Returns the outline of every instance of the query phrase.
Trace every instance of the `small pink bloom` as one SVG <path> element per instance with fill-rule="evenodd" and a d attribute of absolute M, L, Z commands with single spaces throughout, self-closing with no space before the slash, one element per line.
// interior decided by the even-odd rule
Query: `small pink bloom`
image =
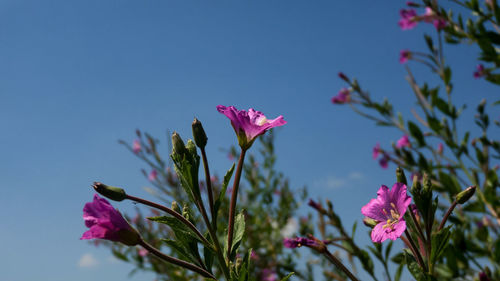
<path fill-rule="evenodd" d="M 318 202 L 317 202 L 311 199 L 309 199 L 308 205 L 313 208 L 319 211 L 323 210 L 322 209 L 321 203 L 320 205 Z"/>
<path fill-rule="evenodd" d="M 402 64 L 406 63 L 410 58 L 411 60 L 411 53 L 410 51 L 405 49 L 400 51 L 400 55 L 399 62 Z"/>
<path fill-rule="evenodd" d="M 406 135 L 405 135 L 399 139 L 396 144 L 396 147 L 399 148 L 406 147 L 410 147 L 409 137 Z"/>
<path fill-rule="evenodd" d="M 158 175 L 157 171 L 153 169 L 148 176 L 149 181 L 153 182 L 157 180 Z"/>
<path fill-rule="evenodd" d="M 141 248 L 137 250 L 138 255 L 142 257 L 144 257 L 148 255 L 149 251 L 143 248 Z"/>
<path fill-rule="evenodd" d="M 421 15 L 422 20 L 428 23 L 430 23 L 432 22 L 436 29 L 439 30 L 443 29 L 447 24 L 446 20 L 441 17 L 434 12 L 431 7 L 426 7 L 425 9 L 425 13 L 422 17 Z"/>
<path fill-rule="evenodd" d="M 439 155 L 443 154 L 444 147 L 445 146 L 441 143 L 438 144 L 438 148 L 437 150 L 438 154 L 441 154 Z"/>
<path fill-rule="evenodd" d="M 380 188 L 377 193 L 377 198 L 372 200 L 360 210 L 362 214 L 377 221 L 379 223 L 372 229 L 371 236 L 372 241 L 376 243 L 380 243 L 387 239 L 395 240 L 401 236 L 406 228 L 406 224 L 404 218 L 403 218 L 406 211 L 411 202 L 411 197 L 407 195 L 407 187 L 402 183 L 395 183 L 390 191 L 387 186 L 383 185 Z"/>
<path fill-rule="evenodd" d="M 278 280 L 278 276 L 277 275 L 273 270 L 269 269 L 263 269 L 261 275 L 261 280 L 264 281 L 276 281 Z"/>
<path fill-rule="evenodd" d="M 252 251 L 250 257 L 250 259 L 255 261 L 259 259 L 259 258 L 258 254 L 254 251 Z"/>
<path fill-rule="evenodd" d="M 119 211 L 113 208 L 113 207 L 106 199 L 102 198 L 95 194 L 94 197 L 93 202 L 86 203 L 83 210 L 83 216 L 85 223 L 85 225 L 90 229 L 84 233 L 80 239 L 104 239 L 122 243 L 130 246 L 138 244 L 140 238 L 139 235 L 129 224 L 123 217 Z"/>
<path fill-rule="evenodd" d="M 332 103 L 337 104 L 342 104 L 346 103 L 350 101 L 350 92 L 348 89 L 344 88 L 342 88 L 338 93 L 338 94 L 331 99 Z"/>
<path fill-rule="evenodd" d="M 383 154 L 383 156 L 379 161 L 379 165 L 383 168 L 385 169 L 388 168 L 388 164 L 389 158 L 386 154 Z"/>
<path fill-rule="evenodd" d="M 140 140 L 137 139 L 133 141 L 133 145 L 132 148 L 134 153 L 136 154 L 140 152 L 141 151 L 141 147 Z"/>
<path fill-rule="evenodd" d="M 305 246 L 316 246 L 317 244 L 317 242 L 315 240 L 307 238 L 301 237 L 296 237 L 294 238 L 284 238 L 283 241 L 284 247 L 289 248 L 295 248 Z"/>
<path fill-rule="evenodd" d="M 349 81 L 348 77 L 342 72 L 339 72 L 338 75 L 338 77 L 347 82 Z"/>
<path fill-rule="evenodd" d="M 268 130 L 274 127 L 281 126 L 287 123 L 281 115 L 274 119 L 270 120 L 267 119 L 262 112 L 256 111 L 252 108 L 247 111 L 243 110 L 239 110 L 232 106 L 227 107 L 219 104 L 216 109 L 231 120 L 231 124 L 237 135 L 239 144 L 242 149 L 248 149 L 253 143 L 257 137 L 263 134 Z"/>
<path fill-rule="evenodd" d="M 413 9 L 403 9 L 401 10 L 400 11 L 400 19 L 398 23 L 402 30 L 408 30 L 413 28 L 417 25 L 417 21 L 416 20 L 417 14 L 415 10 Z"/>
<path fill-rule="evenodd" d="M 373 148 L 372 155 L 373 159 L 377 159 L 379 154 L 380 154 L 381 150 L 380 145 L 378 142 Z"/>
<path fill-rule="evenodd" d="M 476 70 L 473 74 L 474 78 L 478 79 L 479 78 L 483 77 L 485 74 L 485 70 L 483 65 L 482 64 L 478 64 L 480 65 L 477 65 Z"/>

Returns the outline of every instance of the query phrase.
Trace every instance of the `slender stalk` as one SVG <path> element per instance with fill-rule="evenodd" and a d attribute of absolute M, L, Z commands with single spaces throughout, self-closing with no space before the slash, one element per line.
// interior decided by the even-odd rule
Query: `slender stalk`
<path fill-rule="evenodd" d="M 401 237 L 402 239 L 407 245 L 415 256 L 420 266 L 426 271 L 427 271 L 427 269 L 420 253 L 407 229 L 405 229 L 405 232 L 406 238 Z"/>
<path fill-rule="evenodd" d="M 426 242 L 425 236 L 420 226 L 420 224 L 418 220 L 416 219 L 415 215 L 411 209 L 410 207 L 410 215 L 418 231 L 419 236 L 425 244 Z"/>
<path fill-rule="evenodd" d="M 212 224 L 214 225 L 216 224 L 215 217 L 216 216 L 214 206 L 213 191 L 211 182 L 211 178 L 209 168 L 208 162 L 205 149 L 206 148 L 202 147 L 199 149 L 201 150 L 203 165 L 204 166 L 205 178 L 206 183 L 209 202 L 212 220 Z"/>
<path fill-rule="evenodd" d="M 457 205 L 458 204 L 456 200 L 454 200 L 454 201 L 445 214 L 437 230 L 440 231 L 444 226 L 448 218 L 454 209 Z"/>
<path fill-rule="evenodd" d="M 158 209 L 164 211 L 173 216 L 183 223 L 191 229 L 192 229 L 197 236 L 207 245 L 211 245 L 211 244 L 199 231 L 194 225 L 180 214 L 173 210 L 167 207 L 147 200 L 133 196 L 127 195 L 127 199 Z"/>
<path fill-rule="evenodd" d="M 161 252 L 146 242 L 141 238 L 139 242 L 139 244 L 151 253 L 158 257 L 159 258 L 167 262 L 171 263 L 198 273 L 204 277 L 216 280 L 216 279 L 211 273 L 204 269 L 194 264 L 189 263 L 185 261 L 167 255 Z"/>
<path fill-rule="evenodd" d="M 243 166 L 246 150 L 242 148 L 240 155 L 235 176 L 233 183 L 231 199 L 230 204 L 229 214 L 228 227 L 228 244 L 227 242 L 228 248 L 227 259 L 229 260 L 231 252 L 231 248 L 233 239 L 234 223 L 235 211 L 239 185 L 240 180 L 243 168 Z"/>
<path fill-rule="evenodd" d="M 322 252 L 327 259 L 331 262 L 338 268 L 344 272 L 352 281 L 359 281 L 359 279 L 358 279 L 344 266 L 340 260 L 339 260 L 333 255 L 325 248 L 324 252 L 323 250 Z"/>

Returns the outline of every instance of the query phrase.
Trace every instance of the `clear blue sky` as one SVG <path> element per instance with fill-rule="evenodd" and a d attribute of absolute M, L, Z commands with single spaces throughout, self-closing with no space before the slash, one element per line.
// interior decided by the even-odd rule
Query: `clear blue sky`
<path fill-rule="evenodd" d="M 0 177 L 0 206 L 2 222 L 0 229 L 0 280 L 10 281 L 125 280 L 131 266 L 111 261 L 108 251 L 77 240 L 85 230 L 82 218 L 82 206 L 92 198 L 91 183 L 95 180 L 126 187 L 129 192 L 146 197 L 150 196 L 141 188 L 149 185 L 139 172 L 142 164 L 117 143 L 117 139 L 134 140 L 134 129 L 140 128 L 162 138 L 168 129 L 177 130 L 185 139 L 190 133 L 190 124 L 195 115 L 202 121 L 209 136 L 209 155 L 214 170 L 222 173 L 232 164 L 220 150 L 237 142 L 227 119 L 216 111 L 215 106 L 219 104 L 262 110 L 270 119 L 282 114 L 289 123 L 279 131 L 277 139 L 278 168 L 290 177 L 293 187 L 309 186 L 312 198 L 329 197 L 348 225 L 361 220 L 360 208 L 374 195 L 380 184 L 392 185 L 394 166 L 382 171 L 371 157 L 371 149 L 377 141 L 386 147 L 400 136 L 399 132 L 375 127 L 345 107 L 333 106 L 329 100 L 344 84 L 336 77 L 338 70 L 357 77 L 374 97 L 387 97 L 410 117 L 409 109 L 414 106 L 410 89 L 404 79 L 405 70 L 397 61 L 401 49 L 423 50 L 422 31 L 434 33 L 433 27 L 421 25 L 416 30 L 402 32 L 397 25 L 398 13 L 404 1 L 384 5 L 375 1 L 97 1 L 46 1 L 2 0 L 0 4 Z M 483 81 L 472 79 L 477 49 L 469 47 L 446 46 L 448 57 L 453 63 L 456 100 L 470 104 L 466 114 L 472 115 L 474 106 L 483 96 L 494 97 L 494 88 Z M 98 263 L 91 267 L 80 267 L 78 263 L 84 255 L 91 255 Z M 420 67 L 416 67 L 417 80 L 422 81 L 429 75 Z M 152 276 L 140 273 L 133 280 L 149 280 Z M 131 210 L 131 203 L 116 204 L 119 209 Z"/>

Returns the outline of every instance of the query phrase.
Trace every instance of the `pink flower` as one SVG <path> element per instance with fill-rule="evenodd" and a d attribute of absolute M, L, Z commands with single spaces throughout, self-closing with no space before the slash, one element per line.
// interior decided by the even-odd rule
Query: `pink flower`
<path fill-rule="evenodd" d="M 122 243 L 129 246 L 138 245 L 140 238 L 139 234 L 135 231 L 123 217 L 118 210 L 114 209 L 113 207 L 106 199 L 102 198 L 95 194 L 94 197 L 93 202 L 86 203 L 83 210 L 83 217 L 85 225 L 90 229 L 84 233 L 80 239 L 104 239 Z"/>
<path fill-rule="evenodd" d="M 443 29 L 447 24 L 446 20 L 441 17 L 434 12 L 431 7 L 426 7 L 425 10 L 425 14 L 420 18 L 424 19 L 422 20 L 428 23 L 432 22 L 436 29 L 439 30 Z"/>
<path fill-rule="evenodd" d="M 339 78 L 347 82 L 349 82 L 349 78 L 342 72 L 339 72 L 338 75 Z"/>
<path fill-rule="evenodd" d="M 408 62 L 409 59 L 411 59 L 411 52 L 408 50 L 401 50 L 400 52 L 400 56 L 399 61 L 402 65 L 403 64 L 407 62 Z"/>
<path fill-rule="evenodd" d="M 141 249 L 137 249 L 137 252 L 139 256 L 144 257 L 147 255 L 148 255 L 149 251 L 143 248 L 139 248 Z"/>
<path fill-rule="evenodd" d="M 381 150 L 380 148 L 380 144 L 378 142 L 373 148 L 372 155 L 373 159 L 377 159 L 379 154 L 380 154 Z"/>
<path fill-rule="evenodd" d="M 261 275 L 261 281 L 276 281 L 278 280 L 278 276 L 277 275 L 273 270 L 269 269 L 263 269 Z"/>
<path fill-rule="evenodd" d="M 350 92 L 348 89 L 344 88 L 342 88 L 338 93 L 338 94 L 331 99 L 332 103 L 337 104 L 343 104 L 350 101 Z"/>
<path fill-rule="evenodd" d="M 366 205 L 362 207 L 361 212 L 365 216 L 375 220 L 379 223 L 372 229 L 371 236 L 372 241 L 376 243 L 380 243 L 387 239 L 395 240 L 402 235 L 406 228 L 406 224 L 403 217 L 407 209 L 411 202 L 411 197 L 407 195 L 407 187 L 402 183 L 395 183 L 390 191 L 387 186 L 383 185 L 380 188 L 377 193 L 377 198 L 372 200 Z"/>
<path fill-rule="evenodd" d="M 316 246 L 317 244 L 317 242 L 315 240 L 307 238 L 301 237 L 296 237 L 294 238 L 284 238 L 283 241 L 284 247 L 289 248 L 295 248 L 303 246 Z"/>
<path fill-rule="evenodd" d="M 157 178 L 158 174 L 156 170 L 153 169 L 149 174 L 148 177 L 149 181 L 151 181 L 152 182 L 157 180 Z"/>
<path fill-rule="evenodd" d="M 396 147 L 399 148 L 406 147 L 410 147 L 409 137 L 406 135 L 405 135 L 399 139 L 396 144 Z"/>
<path fill-rule="evenodd" d="M 438 146 L 438 151 L 437 149 L 438 154 L 441 154 L 439 155 L 443 154 L 444 146 L 442 143 L 439 143 Z"/>
<path fill-rule="evenodd" d="M 485 74 L 485 70 L 483 65 L 482 64 L 478 64 L 480 65 L 477 65 L 476 69 L 477 69 L 473 74 L 474 78 L 478 79 L 479 78 L 483 77 Z"/>
<path fill-rule="evenodd" d="M 135 154 L 139 153 L 141 151 L 141 147 L 140 140 L 137 139 L 133 141 L 133 144 L 132 149 Z"/>
<path fill-rule="evenodd" d="M 386 154 L 383 154 L 383 156 L 379 161 L 379 165 L 383 168 L 385 169 L 388 168 L 388 164 L 389 158 Z"/>
<path fill-rule="evenodd" d="M 417 16 L 416 11 L 413 9 L 404 9 L 400 10 L 400 19 L 398 23 L 402 30 L 408 30 L 414 28 L 417 24 L 416 18 Z"/>
<path fill-rule="evenodd" d="M 240 147 L 245 150 L 251 146 L 257 137 L 263 134 L 268 130 L 274 127 L 281 126 L 287 123 L 281 115 L 274 119 L 270 120 L 267 119 L 262 112 L 256 111 L 252 108 L 247 111 L 243 110 L 238 110 L 233 106 L 227 107 L 219 104 L 216 109 L 231 120 L 231 124 L 237 135 Z"/>

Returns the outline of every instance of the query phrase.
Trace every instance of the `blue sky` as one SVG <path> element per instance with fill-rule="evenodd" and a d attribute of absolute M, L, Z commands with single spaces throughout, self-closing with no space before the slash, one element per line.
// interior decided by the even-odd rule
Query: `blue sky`
<path fill-rule="evenodd" d="M 117 143 L 118 139 L 133 141 L 136 127 L 149 132 L 161 139 L 168 130 L 177 130 L 185 139 L 190 133 L 190 124 L 195 116 L 202 121 L 209 136 L 209 154 L 213 170 L 221 174 L 232 164 L 220 150 L 237 142 L 227 119 L 214 109 L 219 104 L 262 110 L 270 119 L 282 114 L 289 123 L 277 132 L 278 168 L 290 177 L 293 187 L 309 186 L 311 198 L 330 198 L 348 225 L 361 220 L 360 208 L 374 195 L 380 184 L 392 185 L 394 166 L 382 171 L 371 157 L 371 149 L 377 141 L 386 147 L 401 136 L 399 132 L 384 128 L 377 128 L 345 107 L 333 106 L 329 100 L 344 84 L 336 77 L 338 70 L 357 77 L 375 98 L 387 97 L 408 117 L 414 101 L 398 58 L 400 49 L 425 50 L 421 32 L 435 33 L 431 26 L 420 25 L 416 30 L 402 32 L 397 25 L 398 11 L 405 5 L 403 1 L 383 5 L 375 1 L 48 1 L 5 1 L 0 1 L 0 121 L 2 157 L 0 164 L 1 186 L 0 207 L 2 211 L 0 279 L 11 281 L 44 280 L 125 280 L 130 266 L 112 260 L 106 249 L 93 247 L 78 239 L 85 230 L 81 216 L 84 203 L 92 199 L 91 183 L 97 180 L 125 187 L 136 195 L 150 197 L 142 188 L 149 185 L 139 172 L 143 165 Z M 472 79 L 478 50 L 469 46 L 446 46 L 446 52 L 454 71 L 455 99 L 468 105 L 468 117 L 482 97 L 494 98 L 495 89 L 484 81 Z M 422 67 L 414 66 L 418 81 L 434 80 Z M 78 265 L 84 255 L 97 262 L 89 266 Z M 129 280 L 149 280 L 151 275 L 140 273 Z M 131 210 L 131 204 L 122 203 L 117 208 Z M 469 128 L 473 122 L 465 121 L 462 128 Z"/>

